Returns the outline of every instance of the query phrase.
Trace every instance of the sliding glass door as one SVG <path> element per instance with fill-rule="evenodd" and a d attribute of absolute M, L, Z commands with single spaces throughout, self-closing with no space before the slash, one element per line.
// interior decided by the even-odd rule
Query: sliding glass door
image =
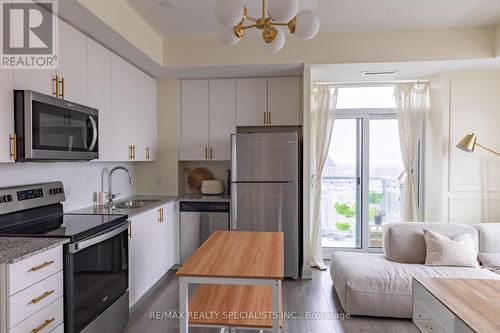
<path fill-rule="evenodd" d="M 385 223 L 400 221 L 400 200 L 402 184 L 399 177 L 403 170 L 399 142 L 398 124 L 395 114 L 390 112 L 370 113 L 357 112 L 353 115 L 342 111 L 335 122 L 328 157 L 322 175 L 322 245 L 326 253 L 339 249 L 377 250 L 382 244 L 382 228 Z"/>

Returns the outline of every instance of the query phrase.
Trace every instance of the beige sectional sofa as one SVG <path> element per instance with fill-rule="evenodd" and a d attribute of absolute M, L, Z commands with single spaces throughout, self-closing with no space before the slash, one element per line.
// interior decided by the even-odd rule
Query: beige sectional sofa
<path fill-rule="evenodd" d="M 473 225 L 442 223 L 394 223 L 386 225 L 384 229 L 383 242 L 384 254 L 379 254 L 348 252 L 337 252 L 332 256 L 330 271 L 334 286 L 344 310 L 352 315 L 361 315 L 406 318 L 411 318 L 412 312 L 411 286 L 413 277 L 436 277 L 500 279 L 500 275 L 483 268 L 454 267 L 444 266 L 425 266 L 426 249 L 423 233 L 423 228 L 451 237 L 465 233 L 471 234 L 478 252 L 500 253 L 500 223 L 496 223 Z"/>

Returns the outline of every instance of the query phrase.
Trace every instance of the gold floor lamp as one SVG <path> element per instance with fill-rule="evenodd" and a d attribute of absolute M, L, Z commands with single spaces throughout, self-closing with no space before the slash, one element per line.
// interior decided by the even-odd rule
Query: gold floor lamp
<path fill-rule="evenodd" d="M 473 133 L 467 135 L 457 144 L 457 148 L 458 148 L 466 152 L 473 153 L 476 145 L 496 155 L 500 156 L 500 153 L 497 152 L 482 145 L 477 142 L 477 136 Z"/>

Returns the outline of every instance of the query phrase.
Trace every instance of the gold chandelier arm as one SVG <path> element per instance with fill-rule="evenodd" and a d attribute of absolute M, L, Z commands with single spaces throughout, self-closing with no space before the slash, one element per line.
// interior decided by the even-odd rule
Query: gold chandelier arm
<path fill-rule="evenodd" d="M 257 21 L 257 19 L 253 17 L 247 15 L 246 18 L 246 19 L 250 21 L 255 22 Z"/>
<path fill-rule="evenodd" d="M 276 26 L 287 26 L 290 24 L 287 22 L 272 22 L 272 20 L 270 24 Z"/>
<path fill-rule="evenodd" d="M 266 0 L 262 0 L 262 18 L 266 18 Z"/>
<path fill-rule="evenodd" d="M 245 26 L 241 26 L 241 29 L 248 29 L 257 27 L 257 24 L 253 24 L 251 25 Z"/>

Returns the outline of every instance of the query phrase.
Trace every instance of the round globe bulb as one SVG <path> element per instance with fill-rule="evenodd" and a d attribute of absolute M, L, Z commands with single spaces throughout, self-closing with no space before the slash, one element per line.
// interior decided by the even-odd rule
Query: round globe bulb
<path fill-rule="evenodd" d="M 225 26 L 232 27 L 238 24 L 241 20 L 243 16 L 244 10 L 244 5 L 243 0 L 218 0 L 215 5 L 214 10 L 215 8 L 215 14 L 217 19 L 221 24 Z"/>
<path fill-rule="evenodd" d="M 299 6 L 298 0 L 270 0 L 269 7 L 269 13 L 274 21 L 287 22 L 297 15 L 298 8 L 298 4 Z"/>
<path fill-rule="evenodd" d="M 305 10 L 298 13 L 296 17 L 296 25 L 294 34 L 301 39 L 307 40 L 311 39 L 318 33 L 319 29 L 320 23 L 318 15 L 314 12 L 310 10 Z"/>
<path fill-rule="evenodd" d="M 279 29 L 278 28 L 278 32 L 274 40 L 270 43 L 268 43 L 264 42 L 264 48 L 267 50 L 271 52 L 275 52 L 279 51 L 284 47 L 285 41 L 286 41 L 284 32 Z"/>
<path fill-rule="evenodd" d="M 220 27 L 219 31 L 218 32 L 218 39 L 223 43 L 229 45 L 233 45 L 237 44 L 240 40 L 235 34 L 232 28 L 224 27 Z"/>

